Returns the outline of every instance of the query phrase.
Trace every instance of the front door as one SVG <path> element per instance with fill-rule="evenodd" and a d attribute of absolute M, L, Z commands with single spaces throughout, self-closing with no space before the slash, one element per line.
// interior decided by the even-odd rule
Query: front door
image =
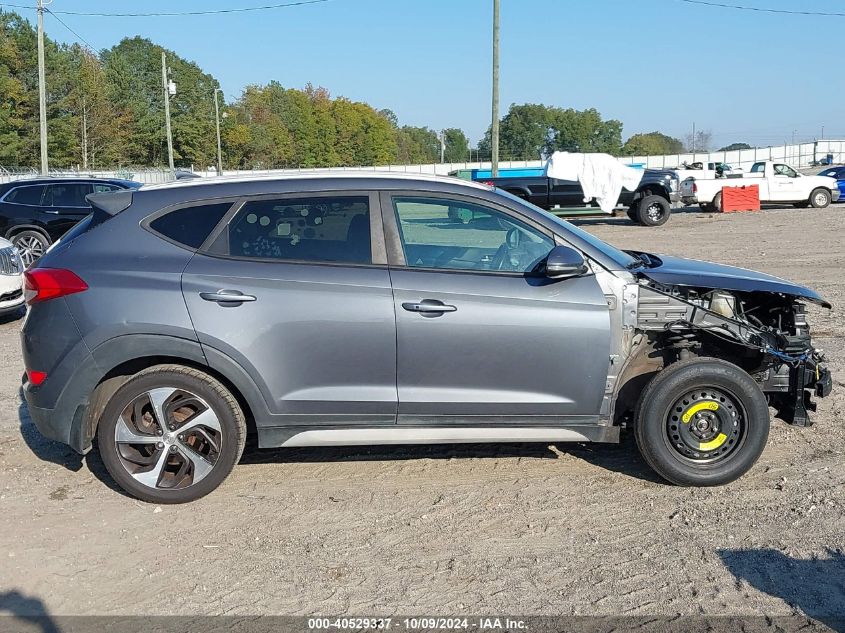
<path fill-rule="evenodd" d="M 594 275 L 554 281 L 533 272 L 555 244 L 549 231 L 522 220 L 506 208 L 463 197 L 384 193 L 382 199 L 394 297 L 398 344 L 397 379 L 400 423 L 412 424 L 523 423 L 558 424 L 596 421 L 604 391 L 608 365 L 610 327 L 607 303 Z M 471 221 L 463 223 L 449 219 L 449 208 L 463 207 Z"/>
<path fill-rule="evenodd" d="M 791 167 L 781 164 L 774 164 L 774 174 L 770 181 L 771 185 L 770 196 L 770 200 L 775 201 L 797 201 L 801 199 L 800 187 L 798 181 L 800 177 Z M 808 197 L 807 193 L 804 198 Z"/>
<path fill-rule="evenodd" d="M 248 373 L 263 393 L 273 419 L 258 421 L 261 426 L 333 424 L 394 424 L 396 419 L 396 339 L 392 297 L 376 195 L 351 191 L 347 193 L 262 196 L 237 203 L 221 233 L 210 236 L 211 246 L 193 257 L 183 275 L 183 294 L 202 346 L 230 356 Z"/>

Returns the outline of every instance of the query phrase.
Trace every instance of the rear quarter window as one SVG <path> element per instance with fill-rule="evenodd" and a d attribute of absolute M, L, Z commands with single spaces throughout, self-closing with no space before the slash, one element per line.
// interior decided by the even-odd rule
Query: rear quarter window
<path fill-rule="evenodd" d="M 202 204 L 176 209 L 156 218 L 149 223 L 149 229 L 173 241 L 190 248 L 195 249 L 199 248 L 232 205 L 232 201 L 223 203 Z"/>
<path fill-rule="evenodd" d="M 43 186 L 23 186 L 17 187 L 8 192 L 4 198 L 4 202 L 35 206 L 40 206 L 45 187 Z"/>

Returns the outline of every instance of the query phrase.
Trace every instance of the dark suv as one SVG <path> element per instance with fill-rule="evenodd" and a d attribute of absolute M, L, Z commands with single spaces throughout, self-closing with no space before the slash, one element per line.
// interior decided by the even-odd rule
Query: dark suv
<path fill-rule="evenodd" d="M 480 184 L 446 178 L 346 172 L 257 180 L 195 181 L 89 196 L 95 211 L 25 273 L 25 292 L 30 306 L 22 332 L 25 395 L 31 417 L 44 435 L 86 453 L 95 437 L 105 466 L 122 488 L 145 500 L 168 503 L 192 500 L 218 487 L 240 458 L 247 432 L 256 434 L 259 447 L 472 442 L 616 442 L 624 425 L 631 423 L 642 455 L 665 478 L 680 485 L 717 485 L 747 472 L 762 452 L 769 430 L 769 403 L 788 424 L 808 425 L 811 397 L 828 395 L 832 379 L 809 335 L 804 302 L 830 306 L 814 291 L 781 279 L 741 269 L 647 253 L 621 251 L 513 195 Z M 460 224 L 449 219 L 454 208 L 470 219 Z"/>
<path fill-rule="evenodd" d="M 138 188 L 142 185 L 132 181 L 117 179 L 75 178 L 47 178 L 20 180 L 0 185 L 0 235 L 10 240 L 17 247 L 24 265 L 29 266 L 43 254 L 48 247 L 75 224 L 91 212 L 91 205 L 85 200 L 88 194 Z"/>

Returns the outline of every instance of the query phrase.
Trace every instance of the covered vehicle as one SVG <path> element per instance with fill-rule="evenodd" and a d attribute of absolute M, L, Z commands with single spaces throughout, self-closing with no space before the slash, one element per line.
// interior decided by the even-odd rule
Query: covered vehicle
<path fill-rule="evenodd" d="M 447 178 L 370 172 L 326 172 L 257 179 L 197 180 L 89 196 L 95 210 L 25 273 L 29 312 L 21 334 L 26 376 L 23 389 L 31 419 L 44 435 L 86 453 L 96 443 L 107 469 L 122 488 L 143 499 L 166 504 L 194 500 L 216 488 L 238 462 L 247 433 L 254 434 L 260 447 L 488 442 L 616 442 L 630 428 L 645 459 L 665 480 L 682 485 L 717 485 L 732 481 L 750 469 L 764 450 L 770 425 L 769 404 L 789 424 L 808 426 L 815 396 L 829 395 L 832 378 L 810 336 L 804 306 L 829 304 L 813 290 L 776 277 L 722 265 L 618 249 L 512 194 L 476 183 Z M 455 208 L 466 223 L 449 219 Z"/>

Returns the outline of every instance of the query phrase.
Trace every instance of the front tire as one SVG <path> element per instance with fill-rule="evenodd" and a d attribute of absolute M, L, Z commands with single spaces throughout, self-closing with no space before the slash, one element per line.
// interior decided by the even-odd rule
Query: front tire
<path fill-rule="evenodd" d="M 809 201 L 810 205 L 815 208 L 825 208 L 831 204 L 832 197 L 830 192 L 826 189 L 822 188 L 818 188 L 812 192 Z"/>
<path fill-rule="evenodd" d="M 100 454 L 107 469 L 116 482 L 129 494 L 147 502 L 174 504 L 196 500 L 218 487 L 229 474 L 243 452 L 246 434 L 245 417 L 235 398 L 219 381 L 196 369 L 178 365 L 160 365 L 139 372 L 116 390 L 105 405 L 98 424 L 97 437 Z"/>
<path fill-rule="evenodd" d="M 668 220 L 671 213 L 671 208 L 667 200 L 661 196 L 653 195 L 649 195 L 640 200 L 637 206 L 637 217 L 640 224 L 651 227 L 665 224 Z"/>
<path fill-rule="evenodd" d="M 767 401 L 756 382 L 742 369 L 723 360 L 712 358 L 695 358 L 668 366 L 654 377 L 642 393 L 635 416 L 635 435 L 638 448 L 645 461 L 662 477 L 673 484 L 684 486 L 716 486 L 732 482 L 744 474 L 756 463 L 767 442 L 770 424 Z"/>

